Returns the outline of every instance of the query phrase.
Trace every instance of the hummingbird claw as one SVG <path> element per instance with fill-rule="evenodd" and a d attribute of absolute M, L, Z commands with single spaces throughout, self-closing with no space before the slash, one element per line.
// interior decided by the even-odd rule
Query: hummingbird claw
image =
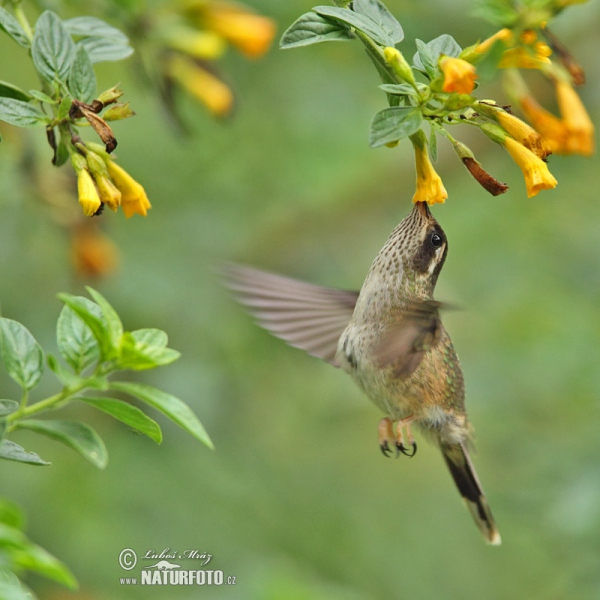
<path fill-rule="evenodd" d="M 402 454 L 410 458 L 412 458 L 416 453 L 417 449 L 417 445 L 414 441 L 411 443 L 412 449 L 411 453 L 408 448 L 402 443 L 396 443 L 396 459 Z"/>
<path fill-rule="evenodd" d="M 390 457 L 392 453 L 389 447 L 387 440 L 380 444 L 380 448 L 382 453 L 385 457 Z"/>
<path fill-rule="evenodd" d="M 395 458 L 398 458 L 401 454 L 405 454 L 406 453 L 406 449 L 402 443 L 396 442 L 395 447 L 396 445 L 396 454 Z"/>

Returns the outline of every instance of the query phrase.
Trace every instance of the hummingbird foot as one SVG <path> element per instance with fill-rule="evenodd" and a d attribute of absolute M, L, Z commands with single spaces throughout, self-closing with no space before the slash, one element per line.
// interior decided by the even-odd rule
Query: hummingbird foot
<path fill-rule="evenodd" d="M 390 441 L 394 440 L 393 430 L 392 425 L 392 421 L 388 418 L 383 418 L 380 422 L 378 426 L 378 430 L 379 444 L 381 450 L 384 456 L 389 457 L 391 456 L 392 452 L 390 448 Z"/>
<path fill-rule="evenodd" d="M 396 449 L 396 459 L 402 454 L 410 458 L 416 454 L 417 446 L 412 433 L 410 425 L 414 418 L 415 417 L 409 417 L 398 421 L 396 428 L 396 439 L 395 443 Z M 408 444 L 412 449 L 412 453 L 404 443 L 404 431 L 405 430 Z"/>

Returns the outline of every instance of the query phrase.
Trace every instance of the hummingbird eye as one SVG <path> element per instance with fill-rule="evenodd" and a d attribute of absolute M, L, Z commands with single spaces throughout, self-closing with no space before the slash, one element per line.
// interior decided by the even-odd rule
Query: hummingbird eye
<path fill-rule="evenodd" d="M 443 239 L 441 235 L 437 232 L 435 231 L 431 234 L 430 241 L 431 245 L 435 248 L 437 248 L 441 247 L 443 243 Z"/>

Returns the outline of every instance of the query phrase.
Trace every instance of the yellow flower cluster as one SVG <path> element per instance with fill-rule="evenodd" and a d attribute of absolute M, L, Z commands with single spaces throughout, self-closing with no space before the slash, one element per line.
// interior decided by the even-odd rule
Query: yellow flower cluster
<path fill-rule="evenodd" d="M 89 143 L 85 145 L 77 144 L 77 151 L 71 155 L 71 161 L 76 172 L 77 176 L 78 197 L 81 208 L 86 216 L 92 216 L 100 214 L 104 204 L 114 211 L 120 206 L 127 218 L 135 214 L 146 216 L 151 206 L 143 187 L 126 172 L 123 168 L 116 164 L 111 156 L 98 144 Z"/>
<path fill-rule="evenodd" d="M 191 0 L 183 6 L 179 15 L 180 20 L 162 27 L 160 35 L 163 44 L 171 51 L 165 55 L 163 62 L 163 73 L 167 82 L 176 84 L 207 107 L 210 112 L 219 117 L 227 116 L 233 110 L 234 96 L 232 90 L 218 75 L 215 69 L 207 66 L 207 61 L 212 61 L 220 57 L 230 44 L 249 58 L 258 58 L 267 52 L 274 37 L 276 28 L 274 22 L 270 19 L 252 12 L 242 4 L 220 0 Z"/>

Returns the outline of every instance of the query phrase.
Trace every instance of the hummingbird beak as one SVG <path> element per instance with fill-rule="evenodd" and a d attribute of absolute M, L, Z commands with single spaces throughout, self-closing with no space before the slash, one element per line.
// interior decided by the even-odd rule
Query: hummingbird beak
<path fill-rule="evenodd" d="M 426 202 L 417 202 L 416 205 L 415 209 L 420 213 L 420 215 L 426 219 L 429 219 L 431 216 L 428 206 Z"/>

